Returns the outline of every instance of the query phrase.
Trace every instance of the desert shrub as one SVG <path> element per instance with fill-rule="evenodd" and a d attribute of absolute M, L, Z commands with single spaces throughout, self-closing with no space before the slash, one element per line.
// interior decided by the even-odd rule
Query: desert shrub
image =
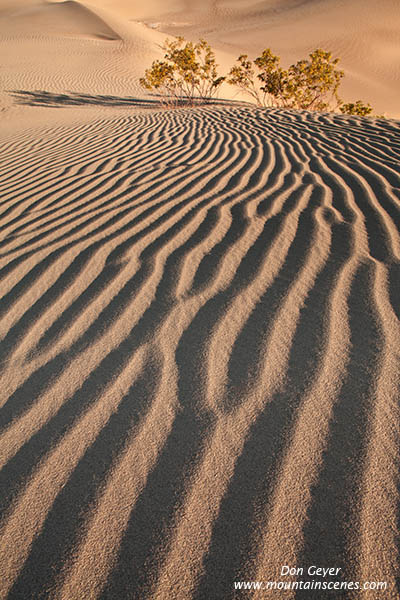
<path fill-rule="evenodd" d="M 288 72 L 283 70 L 280 66 L 280 57 L 272 53 L 270 49 L 267 49 L 262 52 L 261 56 L 255 59 L 254 63 L 257 67 L 259 71 L 257 77 L 261 82 L 260 90 L 263 94 L 262 100 L 262 104 L 267 105 L 272 105 L 277 102 L 285 104 L 285 96 L 287 95 L 288 77 L 289 77 Z"/>
<path fill-rule="evenodd" d="M 339 104 L 338 90 L 341 80 L 345 73 L 337 68 L 338 58 L 333 59 L 331 53 L 321 49 L 317 49 L 309 54 L 309 60 L 301 60 L 289 67 L 287 84 L 285 84 L 284 95 L 289 107 L 302 109 L 323 111 L 332 107 L 333 103 Z"/>
<path fill-rule="evenodd" d="M 280 58 L 268 48 L 258 57 L 253 61 L 245 54 L 239 56 L 236 64 L 231 68 L 226 82 L 237 87 L 249 95 L 261 106 L 270 106 L 319 111 L 339 110 L 344 114 L 365 116 L 372 113 L 372 107 L 359 100 L 354 103 L 343 103 L 338 94 L 339 88 L 344 72 L 338 68 L 339 58 L 333 58 L 331 53 L 321 49 L 317 49 L 310 53 L 308 59 L 298 61 L 285 70 L 280 67 Z"/>
<path fill-rule="evenodd" d="M 161 96 L 163 103 L 169 106 L 176 106 L 183 100 L 192 104 L 197 100 L 205 100 L 214 97 L 225 78 L 218 75 L 215 55 L 208 43 L 202 39 L 196 43 L 186 41 L 181 37 L 174 40 L 167 40 L 162 47 L 165 52 L 164 61 L 154 61 L 149 69 L 145 71 L 144 77 L 140 79 L 141 85 L 149 90 L 158 92 Z"/>
<path fill-rule="evenodd" d="M 248 55 L 240 55 L 237 60 L 237 64 L 232 67 L 227 78 L 227 82 L 238 87 L 243 91 L 251 96 L 261 106 L 273 106 L 281 96 L 283 89 L 283 84 L 286 73 L 279 67 L 280 60 L 278 56 L 272 54 L 271 49 L 263 50 L 262 55 L 253 61 L 249 60 Z M 258 73 L 255 72 L 254 66 L 258 67 Z M 256 83 L 256 77 L 262 84 Z"/>
<path fill-rule="evenodd" d="M 349 103 L 343 104 L 338 108 L 343 114 L 363 116 L 371 115 L 372 111 L 372 106 L 368 103 L 363 103 L 360 99 L 354 103 Z"/>
<path fill-rule="evenodd" d="M 308 60 L 300 60 L 285 70 L 280 67 L 280 58 L 268 48 L 258 57 L 254 61 L 250 61 L 247 55 L 241 55 L 238 59 L 237 64 L 231 70 L 228 77 L 228 83 L 235 85 L 253 97 L 262 106 L 281 106 L 289 108 L 312 110 L 327 110 L 335 100 L 337 105 L 341 102 L 337 92 L 344 73 L 337 68 L 338 58 L 333 59 L 331 53 L 318 48 L 310 54 Z M 253 66 L 257 67 L 257 74 Z"/>
<path fill-rule="evenodd" d="M 344 114 L 367 116 L 372 113 L 371 106 L 360 101 L 345 104 L 339 99 L 338 91 L 344 72 L 338 68 L 339 58 L 333 58 L 331 53 L 319 48 L 310 53 L 307 59 L 297 61 L 287 69 L 280 67 L 280 57 L 272 53 L 271 49 L 264 50 L 260 56 L 252 60 L 245 54 L 240 55 L 227 77 L 219 76 L 214 52 L 205 40 L 201 38 L 197 43 L 187 42 L 182 36 L 172 40 L 167 39 L 162 47 L 165 53 L 164 60 L 155 60 L 140 81 L 143 87 L 159 94 L 163 105 L 175 107 L 183 103 L 193 104 L 213 98 L 225 80 L 230 84 L 236 86 L 255 100 L 259 106 L 270 107 L 279 107 L 317 111 L 339 110 Z"/>
<path fill-rule="evenodd" d="M 238 64 L 233 66 L 230 71 L 227 80 L 229 84 L 236 86 L 243 91 L 253 97 L 259 105 L 263 105 L 260 92 L 260 87 L 256 85 L 255 78 L 255 73 L 252 61 L 248 59 L 248 55 L 243 54 L 238 57 L 237 62 Z"/>

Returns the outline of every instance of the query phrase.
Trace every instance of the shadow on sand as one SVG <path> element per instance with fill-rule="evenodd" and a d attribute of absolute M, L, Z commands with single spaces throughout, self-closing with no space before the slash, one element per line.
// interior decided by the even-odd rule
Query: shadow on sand
<path fill-rule="evenodd" d="M 231 105 L 233 101 L 226 101 L 219 99 L 209 99 L 199 98 L 191 99 L 185 98 L 173 99 L 169 103 L 165 97 L 157 95 L 151 98 L 142 99 L 128 96 L 126 97 L 106 95 L 93 95 L 73 92 L 61 93 L 56 93 L 40 90 L 30 91 L 16 90 L 9 93 L 17 103 L 23 105 L 56 107 L 96 105 L 97 106 L 149 108 L 162 108 L 189 107 L 209 105 Z"/>

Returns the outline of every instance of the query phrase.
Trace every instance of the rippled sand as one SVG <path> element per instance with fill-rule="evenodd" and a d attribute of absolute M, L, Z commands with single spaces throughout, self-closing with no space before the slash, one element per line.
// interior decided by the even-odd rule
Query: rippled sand
<path fill-rule="evenodd" d="M 133 74 L 131 96 L 117 86 L 111 57 L 103 91 L 61 87 L 62 76 L 42 90 L 38 73 L 19 67 L 14 88 L 4 91 L 3 127 L 0 136 L 0 319 L 0 529 L 1 599 L 217 600 L 266 597 L 266 593 L 234 591 L 234 581 L 279 579 L 282 565 L 340 567 L 342 581 L 388 581 L 386 593 L 347 594 L 342 598 L 397 598 L 399 486 L 400 248 L 400 121 L 257 108 L 228 102 L 205 107 L 164 110 L 142 95 Z M 128 59 L 121 39 L 92 41 L 93 66 L 107 43 L 123 66 Z M 135 24 L 144 55 L 159 34 Z M 273 598 L 301 598 L 294 592 L 277 592 Z M 76 49 L 87 42 L 75 38 L 69 42 Z M 74 65 L 66 67 L 72 87 Z M 306 597 L 321 600 L 320 591 Z"/>

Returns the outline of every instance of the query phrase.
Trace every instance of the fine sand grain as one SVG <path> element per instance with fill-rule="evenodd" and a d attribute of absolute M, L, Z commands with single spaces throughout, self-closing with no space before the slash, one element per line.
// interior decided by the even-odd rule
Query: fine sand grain
<path fill-rule="evenodd" d="M 340 567 L 339 581 L 387 581 L 386 592 L 338 592 L 335 599 L 398 599 L 399 460 L 400 324 L 400 121 L 258 108 L 229 100 L 205 107 L 162 110 L 153 96 L 145 96 L 137 82 L 145 67 L 156 57 L 165 34 L 142 23 L 128 22 L 130 2 L 115 2 L 121 14 L 109 16 L 110 3 L 1 2 L 0 10 L 5 52 L 1 77 L 0 190 L 0 598 L 12 600 L 177 600 L 292 599 L 334 597 L 319 591 L 234 591 L 234 581 L 280 581 L 281 565 Z M 193 28 L 226 10 L 229 28 L 251 2 L 212 3 L 202 10 L 170 0 L 168 14 L 192 19 Z M 299 15 L 318 15 L 322 2 L 255 3 L 247 18 L 271 9 L 280 20 L 283 6 Z M 132 15 L 143 21 L 158 10 L 160 24 L 166 12 L 157 0 L 151 0 L 147 14 Z M 338 10 L 339 0 L 324 3 Z"/>

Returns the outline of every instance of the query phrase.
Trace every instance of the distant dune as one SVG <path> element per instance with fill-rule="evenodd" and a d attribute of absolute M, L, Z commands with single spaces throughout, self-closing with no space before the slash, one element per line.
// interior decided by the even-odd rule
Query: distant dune
<path fill-rule="evenodd" d="M 389 1 L 359 10 L 357 1 L 271 2 L 128 2 L 81 4 L 0 0 L 2 56 L 0 86 L 0 596 L 4 600 L 243 600 L 324 598 L 322 591 L 239 591 L 237 582 L 291 581 L 280 575 L 283 566 L 339 568 L 338 582 L 387 582 L 385 591 L 341 591 L 335 597 L 347 600 L 398 600 L 400 381 L 400 120 L 266 109 L 230 100 L 207 106 L 167 111 L 137 83 L 144 69 L 158 56 L 167 31 L 206 36 L 219 48 L 218 60 L 227 65 L 240 49 L 251 51 L 270 45 L 289 59 L 299 57 L 319 41 L 335 41 L 348 71 L 352 97 L 376 90 L 378 110 L 394 107 L 398 86 L 395 58 L 397 15 Z M 379 78 L 365 52 L 367 31 L 371 32 L 371 47 L 381 58 Z"/>
<path fill-rule="evenodd" d="M 83 35 L 109 39 L 121 39 L 106 23 L 87 8 L 81 4 L 72 0 L 68 0 L 61 3 L 38 2 L 30 4 L 25 7 L 17 5 L 7 10 L 3 9 L 0 13 L 0 20 L 18 35 L 24 34 L 33 35 L 37 33 L 42 35 L 46 34 Z"/>

